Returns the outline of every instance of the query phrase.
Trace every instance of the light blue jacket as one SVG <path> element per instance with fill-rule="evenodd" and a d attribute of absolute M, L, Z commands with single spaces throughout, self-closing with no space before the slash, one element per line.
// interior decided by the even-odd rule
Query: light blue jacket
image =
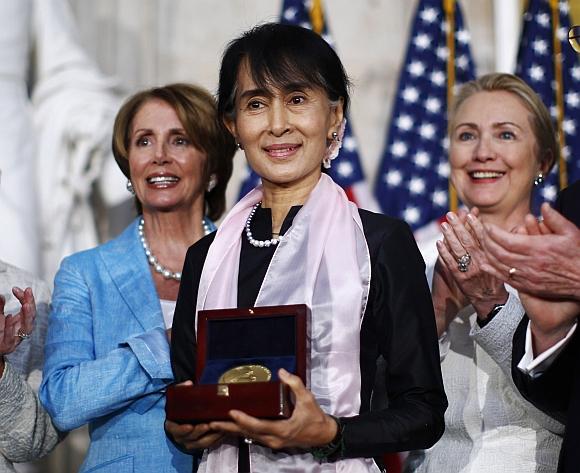
<path fill-rule="evenodd" d="M 88 423 L 91 440 L 89 451 L 80 472 L 162 473 L 167 472 L 192 473 L 192 457 L 179 452 L 164 433 L 165 388 L 173 379 L 163 318 L 157 294 L 138 235 L 136 220 L 117 238 L 96 248 L 76 254 L 64 259 L 56 276 L 53 302 L 45 348 L 44 376 L 39 397 L 58 428 L 67 431 Z"/>

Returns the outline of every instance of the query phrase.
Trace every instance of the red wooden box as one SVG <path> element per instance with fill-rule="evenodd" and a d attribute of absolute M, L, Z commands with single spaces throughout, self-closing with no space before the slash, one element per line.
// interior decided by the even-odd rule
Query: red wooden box
<path fill-rule="evenodd" d="M 293 407 L 289 388 L 278 380 L 277 372 L 281 367 L 299 376 L 308 387 L 309 339 L 308 331 L 310 311 L 306 304 L 259 307 L 248 309 L 201 310 L 198 315 L 196 374 L 193 386 L 170 386 L 167 391 L 166 414 L 168 419 L 178 422 L 196 423 L 229 419 L 228 412 L 232 409 L 237 409 L 255 417 L 274 419 L 290 417 Z M 257 364 L 268 367 L 273 377 L 267 382 L 218 384 L 219 376 L 231 368 L 247 364 Z"/>

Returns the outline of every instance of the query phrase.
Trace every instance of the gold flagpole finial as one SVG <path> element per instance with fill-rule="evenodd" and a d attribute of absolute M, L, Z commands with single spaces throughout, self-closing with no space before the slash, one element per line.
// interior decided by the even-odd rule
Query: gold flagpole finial
<path fill-rule="evenodd" d="M 320 35 L 323 31 L 324 25 L 324 16 L 323 11 L 322 4 L 321 0 L 312 0 L 312 4 L 310 10 L 310 18 L 312 26 L 313 31 Z"/>

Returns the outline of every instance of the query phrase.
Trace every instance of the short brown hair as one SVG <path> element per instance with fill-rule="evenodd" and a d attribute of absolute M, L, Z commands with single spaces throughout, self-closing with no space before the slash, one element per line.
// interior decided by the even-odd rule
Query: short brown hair
<path fill-rule="evenodd" d="M 454 100 L 449 113 L 448 129 L 450 134 L 454 126 L 455 118 L 460 107 L 467 99 L 479 92 L 505 91 L 511 93 L 519 99 L 532 115 L 531 125 L 538 147 L 538 158 L 540 163 L 546 166 L 546 174 L 550 171 L 554 163 L 559 157 L 560 151 L 553 123 L 549 112 L 539 96 L 521 79 L 515 75 L 504 73 L 491 73 L 466 83 L 461 87 Z"/>
<path fill-rule="evenodd" d="M 210 175 L 216 174 L 217 184 L 210 192 L 205 191 L 206 215 L 213 220 L 218 220 L 225 210 L 226 205 L 225 190 L 233 170 L 233 159 L 236 149 L 234 140 L 221 121 L 217 117 L 217 107 L 214 98 L 203 88 L 191 84 L 177 83 L 141 91 L 128 98 L 124 103 L 116 116 L 113 130 L 112 147 L 115 159 L 124 175 L 130 179 L 128 156 L 130 145 L 130 131 L 134 117 L 143 105 L 150 100 L 162 100 L 174 109 L 188 137 L 194 146 L 206 153 L 207 157 L 203 183 L 209 180 Z M 141 204 L 137 200 L 137 210 L 141 213 Z"/>

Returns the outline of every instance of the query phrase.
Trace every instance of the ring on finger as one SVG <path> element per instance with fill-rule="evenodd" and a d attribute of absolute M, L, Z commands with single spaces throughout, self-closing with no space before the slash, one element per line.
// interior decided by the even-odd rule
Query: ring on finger
<path fill-rule="evenodd" d="M 467 272 L 470 264 L 471 262 L 471 257 L 470 255 L 467 251 L 465 254 L 457 258 L 458 270 L 461 272 Z"/>
<path fill-rule="evenodd" d="M 508 272 L 508 277 L 510 278 L 516 274 L 517 270 L 515 267 L 511 267 Z"/>
<path fill-rule="evenodd" d="M 18 329 L 16 336 L 17 336 L 22 340 L 24 340 L 30 337 L 30 333 L 25 333 L 27 332 L 22 331 L 22 329 Z"/>
<path fill-rule="evenodd" d="M 253 439 L 248 437 L 244 437 L 244 442 L 249 445 L 253 444 Z"/>

